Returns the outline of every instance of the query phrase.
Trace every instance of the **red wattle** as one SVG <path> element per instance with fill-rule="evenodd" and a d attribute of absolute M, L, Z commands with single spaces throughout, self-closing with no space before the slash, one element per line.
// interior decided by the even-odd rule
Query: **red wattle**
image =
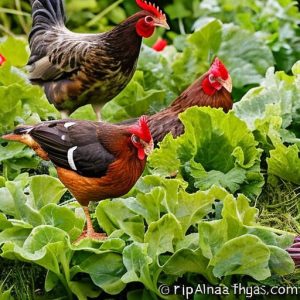
<path fill-rule="evenodd" d="M 214 88 L 209 81 L 208 77 L 204 78 L 201 84 L 202 86 L 202 88 L 205 93 L 206 94 L 210 96 L 214 95 L 216 93 L 217 89 Z"/>
<path fill-rule="evenodd" d="M 140 19 L 137 23 L 136 26 L 136 30 L 138 35 L 144 38 L 149 38 L 154 33 L 155 27 L 152 25 L 147 24 L 144 19 Z"/>
<path fill-rule="evenodd" d="M 144 160 L 145 158 L 145 153 L 143 148 L 138 148 L 138 157 L 140 160 Z"/>

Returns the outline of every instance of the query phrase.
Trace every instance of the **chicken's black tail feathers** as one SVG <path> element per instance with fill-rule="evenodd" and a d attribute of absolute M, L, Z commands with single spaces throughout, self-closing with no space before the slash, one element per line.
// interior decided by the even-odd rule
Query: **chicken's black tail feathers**
<path fill-rule="evenodd" d="M 63 0 L 31 0 L 32 14 L 32 27 L 31 31 L 29 35 L 29 41 L 31 52 L 30 59 L 28 63 L 29 65 L 33 63 L 43 57 L 46 47 L 44 40 L 46 38 L 47 34 L 65 27 L 65 16 L 64 9 Z"/>
<path fill-rule="evenodd" d="M 47 29 L 52 26 L 64 26 L 65 20 L 65 15 L 64 11 L 63 0 L 31 0 L 32 12 L 33 24 L 32 29 L 35 30 L 44 28 Z"/>

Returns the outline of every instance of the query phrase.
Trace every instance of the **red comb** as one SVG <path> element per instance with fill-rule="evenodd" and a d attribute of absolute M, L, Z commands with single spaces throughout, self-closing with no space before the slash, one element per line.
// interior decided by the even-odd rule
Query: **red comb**
<path fill-rule="evenodd" d="M 158 6 L 156 7 L 154 3 L 148 2 L 145 0 L 136 0 L 137 5 L 142 9 L 152 13 L 157 17 L 165 17 L 165 15 L 162 11 Z"/>
<path fill-rule="evenodd" d="M 228 78 L 229 74 L 228 70 L 222 62 L 218 57 L 216 57 L 213 62 L 211 66 L 210 71 L 218 71 L 222 79 L 226 80 Z"/>
<path fill-rule="evenodd" d="M 141 128 L 142 132 L 142 136 L 143 140 L 147 141 L 145 142 L 150 142 L 152 138 L 147 122 L 147 117 L 145 116 L 141 116 L 139 120 L 139 127 Z"/>
<path fill-rule="evenodd" d="M 147 123 L 147 117 L 145 116 L 141 116 L 138 121 L 138 123 L 132 126 L 130 126 L 129 131 L 131 133 L 136 135 L 143 140 L 148 143 L 151 141 L 152 137 L 150 132 L 149 127 Z"/>

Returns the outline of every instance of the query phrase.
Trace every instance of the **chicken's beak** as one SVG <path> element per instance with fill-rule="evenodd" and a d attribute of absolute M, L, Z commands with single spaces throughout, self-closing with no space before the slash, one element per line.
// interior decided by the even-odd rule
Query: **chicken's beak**
<path fill-rule="evenodd" d="M 158 18 L 160 19 L 156 18 L 158 19 L 154 19 L 154 24 L 155 26 L 165 28 L 166 30 L 170 30 L 170 26 L 168 24 L 166 19 L 164 18 Z"/>
<path fill-rule="evenodd" d="M 149 143 L 146 143 L 142 146 L 144 146 L 144 153 L 148 156 L 151 154 L 154 148 L 154 144 L 152 139 Z"/>
<path fill-rule="evenodd" d="M 230 74 L 229 77 L 225 80 L 219 79 L 219 81 L 226 90 L 230 93 L 232 92 L 232 80 Z"/>

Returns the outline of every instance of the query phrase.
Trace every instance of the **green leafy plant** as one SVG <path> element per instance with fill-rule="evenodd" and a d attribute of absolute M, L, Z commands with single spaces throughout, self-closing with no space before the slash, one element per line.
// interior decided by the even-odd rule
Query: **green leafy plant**
<path fill-rule="evenodd" d="M 294 1 L 290 0 L 284 1 L 271 0 L 263 2 L 256 0 L 249 0 L 235 3 L 230 0 L 219 0 L 213 1 L 207 0 L 199 1 L 199 5 L 194 5 L 195 9 L 194 14 L 200 17 L 196 22 L 195 27 L 197 27 L 204 17 L 215 17 L 221 20 L 225 23 L 233 23 L 252 32 L 256 32 L 256 35 L 269 46 L 272 51 L 276 61 L 278 68 L 287 72 L 290 71 L 292 66 L 299 56 L 299 36 L 300 34 L 298 25 L 300 13 L 296 6 Z"/>
<path fill-rule="evenodd" d="M 189 272 L 201 274 L 213 285 L 234 274 L 249 275 L 258 280 L 263 280 L 277 274 L 284 275 L 293 272 L 294 264 L 284 249 L 292 242 L 294 236 L 283 232 L 279 235 L 269 228 L 259 226 L 256 221 L 257 210 L 249 205 L 249 200 L 241 194 L 237 199 L 223 189 L 215 186 L 205 192 L 200 191 L 189 194 L 185 191 L 187 183 L 177 179 L 167 180 L 157 176 L 148 176 L 144 177 L 133 197 L 116 199 L 111 202 L 107 200 L 100 202 L 96 211 L 96 216 L 101 227 L 110 235 L 107 241 L 95 244 L 85 240 L 77 244 L 71 244 L 79 235 L 83 226 L 83 219 L 74 213 L 76 207 L 72 204 L 60 205 L 56 204 L 65 190 L 57 180 L 48 176 L 39 176 L 29 177 L 21 174 L 15 181 L 6 182 L 0 193 L 6 193 L 7 203 L 1 206 L 0 223 L 0 244 L 2 244 L 2 258 L 15 259 L 40 265 L 47 270 L 45 288 L 48 293 L 61 284 L 69 295 L 74 294 L 80 299 L 96 298 L 102 290 L 111 295 L 119 294 L 130 282 L 140 282 L 148 289 L 154 298 L 161 296 L 158 289 L 160 283 L 175 282 L 178 277 Z M 218 203 L 222 206 L 220 219 L 208 218 Z M 239 257 L 239 268 L 235 268 L 237 261 L 233 256 Z M 257 256 L 253 259 L 253 248 Z M 13 216 L 8 219 L 5 215 Z"/>
<path fill-rule="evenodd" d="M 298 185 L 300 181 L 299 168 L 299 98 L 300 94 L 299 29 L 297 25 L 299 13 L 291 0 L 247 1 L 233 3 L 228 0 L 163 1 L 159 3 L 169 15 L 172 31 L 165 33 L 170 45 L 158 53 L 149 47 L 161 33 L 160 31 L 143 45 L 136 74 L 121 94 L 104 106 L 101 112 L 103 119 L 115 122 L 158 111 L 167 105 L 208 68 L 213 56 L 218 55 L 227 66 L 233 79 L 235 104 L 232 112 L 226 114 L 219 110 L 208 108 L 192 108 L 179 116 L 185 127 L 185 133 L 175 139 L 169 134 L 151 156 L 146 172 L 129 194 L 121 198 L 101 201 L 96 207 L 92 222 L 108 233 L 108 239 L 102 242 L 87 240 L 75 242 L 83 229 L 85 220 L 81 209 L 58 180 L 54 169 L 49 163 L 42 165 L 32 151 L 20 144 L 0 140 L 0 253 L 2 261 L 37 266 L 45 283 L 39 283 L 39 296 L 46 298 L 101 298 L 156 299 L 176 297 L 160 295 L 159 285 L 179 283 L 192 286 L 198 283 L 229 286 L 240 281 L 244 285 L 299 285 L 299 279 L 292 260 L 286 251 L 299 231 Z M 0 0 L 0 31 L 10 35 L 0 39 L 0 52 L 7 60 L 0 67 L 0 135 L 12 130 L 19 124 L 34 124 L 41 121 L 60 118 L 60 114 L 47 100 L 41 88 L 30 84 L 27 78 L 28 45 L 23 37 L 13 37 L 14 33 L 28 33 L 30 22 L 30 6 L 28 2 Z M 67 0 L 68 28 L 80 32 L 101 32 L 111 28 L 137 9 L 134 1 L 91 0 L 87 1 Z M 35 292 L 21 287 L 18 279 L 12 283 L 1 275 L 0 299 L 33 297 Z M 77 119 L 98 120 L 92 106 L 88 105 L 78 109 L 69 117 Z"/>
<path fill-rule="evenodd" d="M 209 108 L 192 108 L 184 112 L 180 117 L 185 127 L 186 131 L 183 135 L 174 140 L 171 136 L 165 138 L 160 145 L 160 149 L 156 150 L 150 158 L 150 166 L 154 168 L 154 172 L 163 175 L 173 174 L 179 172 L 178 176 L 182 177 L 189 182 L 189 188 L 193 190 L 197 189 L 204 190 L 209 188 L 213 185 L 218 185 L 226 188 L 233 193 L 242 192 L 250 197 L 254 197 L 260 194 L 263 183 L 263 179 L 260 173 L 260 157 L 261 151 L 256 148 L 257 144 L 254 137 L 245 124 L 231 113 L 227 114 L 220 110 L 213 110 Z"/>

